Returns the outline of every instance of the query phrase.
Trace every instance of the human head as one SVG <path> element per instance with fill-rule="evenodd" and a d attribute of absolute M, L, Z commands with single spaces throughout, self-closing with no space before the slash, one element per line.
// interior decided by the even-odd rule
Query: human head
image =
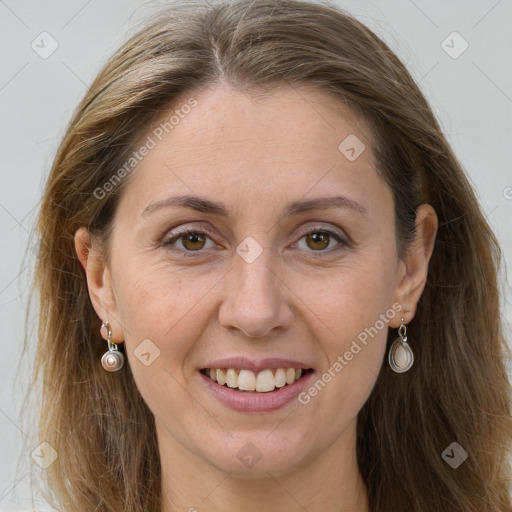
<path fill-rule="evenodd" d="M 359 417 L 358 457 L 374 503 L 383 503 L 385 495 L 372 486 L 372 475 L 381 485 L 402 470 L 407 476 L 411 461 L 423 456 L 415 437 L 405 444 L 395 426 L 422 430 L 422 440 L 433 454 L 436 443 L 448 445 L 451 432 L 439 427 L 458 396 L 445 395 L 442 405 L 424 396 L 427 388 L 437 397 L 446 392 L 447 382 L 466 382 L 477 369 L 478 344 L 464 334 L 487 335 L 497 350 L 502 340 L 500 329 L 474 300 L 483 296 L 489 311 L 497 305 L 494 258 L 495 242 L 463 173 L 418 87 L 391 51 L 376 36 L 353 19 L 331 8 L 299 2 L 261 2 L 246 2 L 199 9 L 192 2 L 175 7 L 133 38 L 109 63 L 94 82 L 75 115 L 55 161 L 42 208 L 40 228 L 45 241 L 40 260 L 39 277 L 44 286 L 43 304 L 57 306 L 61 321 L 45 311 L 53 336 L 46 334 L 41 349 L 55 355 L 43 363 L 48 376 L 60 369 L 64 382 L 53 392 L 73 406 L 60 419 L 60 428 L 71 425 L 99 446 L 109 442 L 115 446 L 101 463 L 114 467 L 123 447 L 120 443 L 141 437 L 140 455 L 132 461 L 121 460 L 120 472 L 148 471 L 157 476 L 156 449 L 151 415 L 127 367 L 122 377 L 103 374 L 98 362 L 104 347 L 98 336 L 101 322 L 88 294 L 85 277 L 74 251 L 74 233 L 84 225 L 108 264 L 117 205 L 124 190 L 137 178 L 135 169 L 101 199 L 94 194 L 119 170 L 156 121 L 190 91 L 201 90 L 221 79 L 239 92 L 269 94 L 273 87 L 315 85 L 345 105 L 369 127 L 366 133 L 376 169 L 388 187 L 394 204 L 397 255 L 403 258 L 413 239 L 418 206 L 431 203 L 441 222 L 421 303 L 408 325 L 417 350 L 415 371 L 407 375 L 407 387 L 384 367 Z M 103 425 L 80 420 L 81 415 L 98 407 L 118 415 Z M 472 392 L 472 404 L 483 411 L 500 398 L 481 388 Z M 60 355 L 51 341 L 64 332 L 73 341 Z M 445 475 L 444 463 L 440 461 L 422 475 L 432 481 Z M 464 415 L 452 409 L 449 416 L 454 425 L 467 425 Z M 454 371 L 448 378 L 431 370 L 447 363 Z M 409 497 L 399 498 L 389 489 L 386 496 L 405 506 Z M 426 431 L 426 410 L 439 430 Z M 322 29 L 303 35 L 304 22 Z M 479 325 L 466 321 L 476 317 L 477 306 L 484 319 Z M 408 475 L 409 484 L 421 492 L 420 480 Z M 83 382 L 81 389 L 68 389 L 70 380 Z M 464 278 L 469 272 L 482 277 L 470 282 Z M 494 361 L 488 356 L 481 367 L 489 369 Z M 466 368 L 457 365 L 463 355 L 469 362 Z M 371 460 L 376 452 L 388 465 Z M 85 398 L 80 408 L 73 390 Z M 503 373 L 495 381 L 504 390 Z M 89 467 L 99 467 L 91 453 Z M 473 465 L 482 456 L 475 448 Z M 60 455 L 64 466 L 74 463 Z M 460 317 L 461 303 L 466 308 L 464 318 Z M 60 454 L 66 454 L 66 447 L 60 442 Z M 372 430 L 376 420 L 382 428 Z M 136 495 L 135 481 L 130 492 Z"/>

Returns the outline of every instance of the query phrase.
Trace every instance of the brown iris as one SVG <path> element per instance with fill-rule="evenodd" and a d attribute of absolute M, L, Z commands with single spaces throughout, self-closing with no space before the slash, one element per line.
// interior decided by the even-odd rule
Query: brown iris
<path fill-rule="evenodd" d="M 327 233 L 316 232 L 306 235 L 306 239 L 308 246 L 312 249 L 325 249 L 329 245 L 329 241 L 330 237 Z M 314 245 L 313 246 L 308 242 L 312 241 Z"/>
<path fill-rule="evenodd" d="M 205 243 L 205 237 L 199 233 L 189 233 L 182 236 L 183 240 L 183 246 L 187 249 L 192 251 L 199 250 L 203 248 Z"/>

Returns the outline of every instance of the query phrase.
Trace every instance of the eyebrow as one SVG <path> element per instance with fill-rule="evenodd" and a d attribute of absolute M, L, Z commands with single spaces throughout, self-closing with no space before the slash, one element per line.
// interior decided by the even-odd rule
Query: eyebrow
<path fill-rule="evenodd" d="M 162 208 L 177 206 L 182 207 L 196 211 L 216 215 L 222 217 L 229 217 L 229 211 L 223 203 L 219 202 L 215 202 L 208 199 L 193 195 L 184 195 L 180 196 L 175 196 L 150 203 L 142 212 L 142 218 Z M 343 195 L 337 195 L 329 197 L 322 197 L 308 200 L 291 202 L 287 206 L 284 213 L 285 216 L 291 216 L 300 214 L 327 210 L 333 208 L 348 208 L 361 214 L 367 216 L 367 210 L 359 203 Z"/>

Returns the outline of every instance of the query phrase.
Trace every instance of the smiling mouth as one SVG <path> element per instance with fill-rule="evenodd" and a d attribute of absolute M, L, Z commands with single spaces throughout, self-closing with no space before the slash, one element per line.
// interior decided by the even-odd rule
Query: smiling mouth
<path fill-rule="evenodd" d="M 226 386 L 234 390 L 249 393 L 267 393 L 292 384 L 313 371 L 311 368 L 306 370 L 299 368 L 281 368 L 267 369 L 257 372 L 247 369 L 225 368 L 204 368 L 199 371 L 221 386 Z"/>

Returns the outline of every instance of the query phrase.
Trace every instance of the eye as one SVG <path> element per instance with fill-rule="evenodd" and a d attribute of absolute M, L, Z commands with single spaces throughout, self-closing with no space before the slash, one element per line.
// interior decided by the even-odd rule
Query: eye
<path fill-rule="evenodd" d="M 310 249 L 314 252 L 332 252 L 332 247 L 337 245 L 339 247 L 333 250 L 335 251 L 342 248 L 347 245 L 346 241 L 341 235 L 336 232 L 322 228 L 313 227 L 304 233 L 297 244 L 298 245 L 301 240 L 305 240 L 306 247 Z M 339 243 L 331 245 L 334 241 Z"/>
<path fill-rule="evenodd" d="M 170 233 L 169 237 L 163 240 L 163 244 L 167 249 L 180 255 L 193 257 L 198 256 L 206 250 L 217 246 L 210 237 L 207 232 L 200 228 L 191 228 L 189 227 Z M 348 244 L 342 235 L 334 231 L 318 227 L 312 227 L 303 233 L 296 245 L 301 249 L 315 253 L 329 253 L 339 251 Z M 300 245 L 303 239 L 306 247 Z M 208 241 L 212 242 L 208 247 Z"/>
<path fill-rule="evenodd" d="M 201 250 L 210 248 L 215 245 L 212 240 L 212 246 L 206 247 L 207 240 L 211 240 L 207 233 L 199 229 L 185 228 L 169 238 L 163 241 L 163 244 L 172 251 L 179 252 L 186 256 L 192 256 L 194 255 L 189 253 L 200 252 Z M 172 247 L 178 245 L 177 249 Z"/>

